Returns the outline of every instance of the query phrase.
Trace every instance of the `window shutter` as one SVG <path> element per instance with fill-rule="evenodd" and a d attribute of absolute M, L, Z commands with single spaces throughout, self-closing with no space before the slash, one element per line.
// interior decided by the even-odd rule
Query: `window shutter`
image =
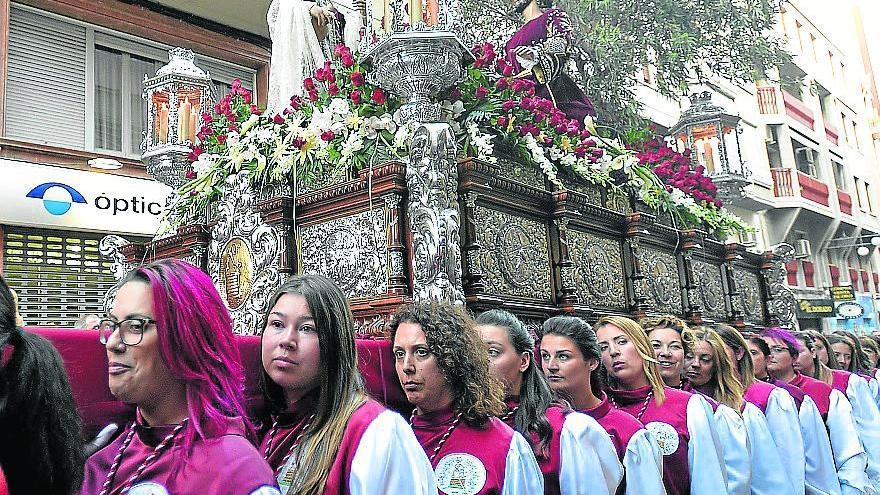
<path fill-rule="evenodd" d="M 244 88 L 253 89 L 256 72 L 254 70 L 233 65 L 223 62 L 218 62 L 209 58 L 197 55 L 195 61 L 196 65 L 210 74 L 212 80 L 222 82 L 229 85 L 236 79 L 240 79 Z M 218 94 L 218 98 L 224 96 Z"/>
<path fill-rule="evenodd" d="M 84 27 L 71 24 L 18 7 L 12 4 L 10 17 L 6 109 L 6 133 L 8 137 L 83 150 L 85 143 L 86 71 L 86 31 Z"/>

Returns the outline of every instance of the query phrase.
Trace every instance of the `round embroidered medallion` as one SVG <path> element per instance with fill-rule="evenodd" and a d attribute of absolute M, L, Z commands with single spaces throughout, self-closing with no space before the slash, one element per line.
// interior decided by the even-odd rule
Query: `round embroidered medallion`
<path fill-rule="evenodd" d="M 679 448 L 679 437 L 677 432 L 671 425 L 661 422 L 650 422 L 644 426 L 653 436 L 663 456 L 667 456 L 673 454 Z"/>
<path fill-rule="evenodd" d="M 160 484 L 153 482 L 144 482 L 133 486 L 127 492 L 128 495 L 169 495 L 168 490 Z"/>
<path fill-rule="evenodd" d="M 447 495 L 474 495 L 480 491 L 486 483 L 487 475 L 487 470 L 478 458 L 469 454 L 457 453 L 444 456 L 439 462 L 435 470 L 435 477 L 438 488 Z"/>

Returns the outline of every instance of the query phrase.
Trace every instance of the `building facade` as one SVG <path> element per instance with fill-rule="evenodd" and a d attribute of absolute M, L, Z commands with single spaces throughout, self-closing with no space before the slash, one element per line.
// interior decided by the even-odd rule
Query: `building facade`
<path fill-rule="evenodd" d="M 727 198 L 726 206 L 756 227 L 756 233 L 743 235 L 739 242 L 761 251 L 784 241 L 796 247 L 797 259 L 787 265 L 789 283 L 804 308 L 799 315 L 800 327 L 830 330 L 844 328 L 864 332 L 880 330 L 873 298 L 880 287 L 876 248 L 880 241 L 880 226 L 878 137 L 873 126 L 877 115 L 872 100 L 872 79 L 866 71 L 857 46 L 856 19 L 848 2 L 843 2 L 847 14 L 831 30 L 816 23 L 816 11 L 804 9 L 811 0 L 785 1 L 777 27 L 794 59 L 778 76 L 781 83 L 760 82 L 743 87 L 718 78 L 693 89 L 712 91 L 713 103 L 741 117 L 740 132 L 742 171 L 719 171 L 707 153 L 695 145 L 694 157 L 721 182 L 733 180 L 746 184 L 742 194 Z M 639 89 L 647 116 L 662 127 L 673 127 L 688 104 L 686 100 L 676 101 L 660 97 L 651 89 L 650 69 L 646 69 Z M 851 286 L 855 302 L 863 309 L 841 315 L 810 311 L 815 307 L 839 306 L 840 301 L 831 301 L 831 286 Z"/>
<path fill-rule="evenodd" d="M 99 254 L 99 240 L 112 233 L 134 241 L 155 235 L 169 189 L 150 178 L 139 158 L 146 120 L 143 81 L 168 61 L 168 49 L 178 46 L 194 50 L 197 64 L 210 73 L 216 94 L 224 94 L 235 79 L 241 79 L 246 87 L 256 89 L 258 99 L 266 96 L 270 45 L 264 24 L 268 2 L 247 2 L 261 13 L 241 16 L 241 3 L 232 1 L 151 2 L 70 0 L 0 0 L 0 205 L 0 271 L 20 297 L 21 312 L 27 324 L 71 326 L 83 313 L 102 313 L 104 295 L 115 280 L 108 260 Z"/>

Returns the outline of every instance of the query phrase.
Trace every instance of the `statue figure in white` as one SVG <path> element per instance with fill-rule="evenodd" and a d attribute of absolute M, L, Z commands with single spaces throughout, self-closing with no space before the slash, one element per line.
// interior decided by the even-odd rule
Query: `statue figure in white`
<path fill-rule="evenodd" d="M 307 0 L 273 0 L 266 15 L 272 44 L 267 112 L 279 113 L 288 106 L 292 95 L 304 95 L 303 80 L 310 76 L 328 60 L 336 43 L 343 42 L 353 50 L 357 48 L 364 23 L 365 0 L 328 0 L 316 2 Z"/>

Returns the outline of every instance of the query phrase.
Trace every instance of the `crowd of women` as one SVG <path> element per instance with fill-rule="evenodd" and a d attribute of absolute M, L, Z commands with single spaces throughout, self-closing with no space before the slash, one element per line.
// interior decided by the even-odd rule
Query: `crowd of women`
<path fill-rule="evenodd" d="M 462 307 L 440 302 L 418 302 L 400 308 L 390 323 L 390 356 L 412 411 L 401 415 L 368 396 L 359 371 L 352 314 L 341 289 L 323 276 L 297 275 L 286 282 L 269 302 L 261 335 L 262 391 L 268 410 L 265 418 L 248 417 L 243 390 L 244 375 L 228 312 L 208 276 L 182 261 L 160 261 L 132 271 L 121 283 L 112 311 L 98 326 L 108 356 L 108 387 L 117 399 L 136 406 L 136 417 L 112 439 L 82 445 L 79 420 L 61 359 L 50 343 L 17 327 L 11 293 L 0 277 L 0 428 L 5 444 L 0 451 L 0 493 L 109 495 L 432 494 L 642 494 L 872 494 L 880 490 L 880 389 L 876 375 L 878 342 L 846 333 L 791 332 L 777 327 L 746 335 L 728 325 L 690 327 L 674 316 L 634 319 L 606 315 L 593 325 L 570 315 L 546 319 L 535 338 L 514 315 L 502 310 L 487 311 L 473 319 Z"/>

